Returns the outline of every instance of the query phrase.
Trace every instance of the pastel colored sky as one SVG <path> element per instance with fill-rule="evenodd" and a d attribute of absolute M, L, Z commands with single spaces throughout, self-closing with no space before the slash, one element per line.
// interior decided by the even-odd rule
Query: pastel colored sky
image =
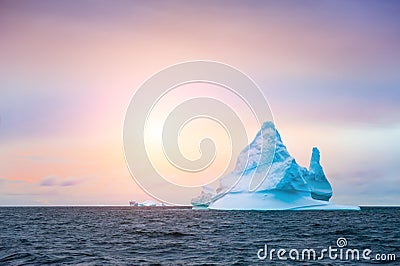
<path fill-rule="evenodd" d="M 338 203 L 369 205 L 400 205 L 400 16 L 400 5 L 398 1 L 122 1 L 10 1 L 0 0 L 0 205 L 57 205 L 126 204 L 130 199 L 144 200 L 149 198 L 133 181 L 125 164 L 122 143 L 122 131 L 125 112 L 133 93 L 148 78 L 167 66 L 189 60 L 209 60 L 222 62 L 234 66 L 250 76 L 260 87 L 267 97 L 274 115 L 275 122 L 289 151 L 301 165 L 308 166 L 312 147 L 317 146 L 321 151 L 321 162 L 334 190 L 334 201 Z"/>

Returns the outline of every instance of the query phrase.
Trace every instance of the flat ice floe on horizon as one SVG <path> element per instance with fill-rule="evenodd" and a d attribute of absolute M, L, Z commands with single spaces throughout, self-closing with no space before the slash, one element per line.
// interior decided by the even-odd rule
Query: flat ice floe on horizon
<path fill-rule="evenodd" d="M 360 210 L 359 206 L 338 205 L 329 201 L 332 195 L 332 188 L 320 164 L 320 153 L 317 148 L 313 148 L 309 169 L 299 166 L 286 149 L 277 130 L 272 122 L 265 122 L 253 141 L 239 154 L 234 171 L 220 179 L 220 184 L 216 191 L 209 187 L 204 187 L 201 195 L 191 201 L 194 208 L 205 208 L 217 210 L 330 210 Z M 251 185 L 255 178 L 261 183 L 253 190 Z"/>

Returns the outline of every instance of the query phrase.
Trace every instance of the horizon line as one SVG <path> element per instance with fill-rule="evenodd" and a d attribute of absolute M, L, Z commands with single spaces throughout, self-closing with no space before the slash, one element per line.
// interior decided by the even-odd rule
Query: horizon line
<path fill-rule="evenodd" d="M 0 205 L 0 208 L 13 207 L 134 207 L 138 208 L 155 207 L 159 208 L 162 207 L 192 207 L 192 205 L 176 205 L 156 206 L 130 206 L 129 204 L 125 205 L 114 205 L 100 204 L 98 205 Z M 357 205 L 360 207 L 400 207 L 400 205 Z"/>

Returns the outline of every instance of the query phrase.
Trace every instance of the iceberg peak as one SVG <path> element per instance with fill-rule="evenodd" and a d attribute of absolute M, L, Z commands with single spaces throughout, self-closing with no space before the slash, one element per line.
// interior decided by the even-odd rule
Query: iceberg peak
<path fill-rule="evenodd" d="M 312 154 L 310 164 L 310 170 L 313 166 L 320 165 L 320 152 L 318 148 L 317 147 L 313 147 L 312 152 Z"/>
<path fill-rule="evenodd" d="M 315 199 L 327 201 L 331 198 L 332 194 L 332 188 L 327 178 L 324 173 L 322 166 L 320 164 L 320 152 L 315 146 L 312 150 L 312 154 L 309 169 L 309 173 L 307 181 L 309 184 L 311 192 L 311 196 Z"/>

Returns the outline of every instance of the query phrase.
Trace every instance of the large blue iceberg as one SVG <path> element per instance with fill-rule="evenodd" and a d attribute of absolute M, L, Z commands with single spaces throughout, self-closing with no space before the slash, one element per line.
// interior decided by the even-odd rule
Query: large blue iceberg
<path fill-rule="evenodd" d="M 309 169 L 299 166 L 296 161 L 288 152 L 281 139 L 280 135 L 272 122 L 265 122 L 253 141 L 239 154 L 235 168 L 231 173 L 220 179 L 219 187 L 215 190 L 210 187 L 204 186 L 201 195 L 191 201 L 194 208 L 204 208 L 220 210 L 315 210 L 360 210 L 359 206 L 338 205 L 330 201 L 332 194 L 332 188 L 320 164 L 320 152 L 315 146 L 313 149 Z M 260 181 L 255 189 L 250 188 L 255 179 Z"/>

